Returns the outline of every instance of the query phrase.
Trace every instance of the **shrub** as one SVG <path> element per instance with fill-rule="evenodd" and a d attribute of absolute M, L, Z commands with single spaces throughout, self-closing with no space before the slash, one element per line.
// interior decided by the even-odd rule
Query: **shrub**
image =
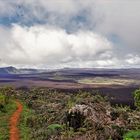
<path fill-rule="evenodd" d="M 139 140 L 140 138 L 140 130 L 133 130 L 131 131 L 130 131 L 124 135 L 123 140 Z"/>
<path fill-rule="evenodd" d="M 94 96 L 93 97 L 93 102 L 97 102 L 97 103 L 101 102 L 105 102 L 107 99 L 102 96 L 98 94 Z"/>
<path fill-rule="evenodd" d="M 139 89 L 135 91 L 134 94 L 135 105 L 139 110 L 140 108 L 140 89 Z"/>
<path fill-rule="evenodd" d="M 5 105 L 6 107 L 6 103 L 7 104 L 5 100 L 6 100 L 7 97 L 1 94 L 0 95 L 0 110 L 1 112 L 5 112 L 6 110 Z"/>
<path fill-rule="evenodd" d="M 52 124 L 47 127 L 48 131 L 48 135 L 57 135 L 62 131 L 63 127 L 62 125 L 56 124 Z"/>
<path fill-rule="evenodd" d="M 112 121 L 116 120 L 119 116 L 119 113 L 117 111 L 113 111 L 109 114 L 111 115 L 111 119 Z"/>

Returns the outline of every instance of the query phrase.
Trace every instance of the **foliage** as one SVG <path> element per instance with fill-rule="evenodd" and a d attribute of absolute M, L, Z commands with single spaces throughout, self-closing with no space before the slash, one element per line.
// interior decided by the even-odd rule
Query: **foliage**
<path fill-rule="evenodd" d="M 131 131 L 130 131 L 124 135 L 123 140 L 139 140 L 140 138 L 140 130 L 133 130 Z"/>
<path fill-rule="evenodd" d="M 63 128 L 63 126 L 59 124 L 52 124 L 47 127 L 49 133 L 54 134 L 56 134 L 60 132 Z"/>
<path fill-rule="evenodd" d="M 1 93 L 0 94 L 0 112 L 6 112 L 6 105 L 9 104 L 9 100 L 10 101 L 8 96 L 4 95 Z"/>
<path fill-rule="evenodd" d="M 14 102 L 11 100 L 10 99 L 8 103 L 4 105 L 4 109 L 5 111 L 0 112 L 0 140 L 5 140 L 9 139 L 9 120 L 12 113 L 16 110 L 16 106 L 15 102 Z"/>
<path fill-rule="evenodd" d="M 134 94 L 135 105 L 139 110 L 140 108 L 140 89 L 139 89 L 135 91 Z"/>
<path fill-rule="evenodd" d="M 6 97 L 4 95 L 0 94 L 0 112 L 5 112 L 5 107 L 6 103 L 5 105 L 5 99 Z"/>
<path fill-rule="evenodd" d="M 11 116 L 16 109 L 15 99 L 17 95 L 17 91 L 10 87 L 3 87 L 5 88 L 0 88 L 0 140 L 5 140 L 9 139 L 9 120 Z M 29 128 L 26 123 L 26 119 L 28 118 L 31 113 L 31 112 L 24 104 L 23 106 L 23 110 L 20 121 L 19 130 L 20 128 L 20 132 L 21 136 L 20 134 L 21 139 L 26 140 L 30 139 L 29 137 L 30 131 L 29 133 Z"/>
<path fill-rule="evenodd" d="M 31 136 L 30 137 L 31 133 L 30 135 L 31 132 L 31 129 L 28 127 L 27 122 L 28 118 L 29 118 L 33 115 L 32 110 L 31 110 L 23 103 L 22 102 L 23 108 L 23 110 L 21 115 L 19 128 L 20 130 L 20 136 L 22 140 L 30 140 Z"/>
<path fill-rule="evenodd" d="M 0 132 L 5 132 L 4 135 L 0 135 L 0 139 L 4 140 L 8 139 L 8 126 L 7 121 L 11 112 L 15 109 L 13 99 L 15 100 L 15 98 L 22 101 L 23 107 L 23 111 L 21 116 L 20 123 L 19 127 L 21 135 L 21 139 L 26 140 L 31 140 L 29 139 L 38 140 L 45 140 L 49 139 L 58 140 L 58 139 L 65 140 L 72 139 L 70 140 L 77 139 L 87 139 L 91 140 L 98 139 L 122 139 L 123 135 L 130 130 L 135 130 L 139 128 L 140 124 L 139 118 L 140 114 L 138 110 L 132 110 L 126 106 L 111 106 L 106 97 L 102 97 L 99 93 L 91 91 L 91 92 L 80 91 L 72 93 L 68 93 L 68 94 L 64 92 L 51 89 L 43 88 L 33 88 L 28 91 L 19 90 L 15 90 L 11 88 L 0 89 L 0 103 L 4 104 L 5 112 L 0 111 L 0 127 Z M 73 109 L 75 106 L 79 106 L 80 115 L 73 113 Z M 77 122 L 81 122 L 75 130 L 74 127 Z M 1 121 L 2 117 L 6 116 L 4 121 Z M 81 109 L 84 105 L 85 109 Z M 70 116 L 70 111 L 72 113 Z M 71 125 L 72 122 L 74 125 Z M 123 137 L 124 137 L 129 134 L 127 134 Z"/>

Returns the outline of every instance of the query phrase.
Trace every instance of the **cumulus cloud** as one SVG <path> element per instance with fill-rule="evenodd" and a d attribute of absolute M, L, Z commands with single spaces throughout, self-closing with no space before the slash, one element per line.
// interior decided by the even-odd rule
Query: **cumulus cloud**
<path fill-rule="evenodd" d="M 105 1 L 101 0 L 59 0 L 61 1 L 55 0 L 0 0 L 0 24 L 9 23 L 8 27 L 1 25 L 0 28 L 0 43 L 2 44 L 0 47 L 0 52 L 1 58 L 0 65 L 20 65 L 24 66 L 31 65 L 51 66 L 64 67 L 127 67 L 133 67 L 140 66 L 139 56 L 140 50 L 139 44 L 140 28 L 139 29 L 140 21 L 140 1 L 136 0 L 124 0 L 126 1 L 118 0 L 109 0 Z"/>
<path fill-rule="evenodd" d="M 0 63 L 3 63 L 15 65 L 21 64 L 26 65 L 42 65 L 57 66 L 65 64 L 73 63 L 83 61 L 87 62 L 90 61 L 94 62 L 95 61 L 95 57 L 99 56 L 111 50 L 112 49 L 112 45 L 107 39 L 100 35 L 94 33 L 90 31 L 83 31 L 79 30 L 78 32 L 72 33 L 68 33 L 64 30 L 56 27 L 45 26 L 34 26 L 30 27 L 24 26 L 24 27 L 15 24 L 10 28 L 6 30 L 1 30 L 0 36 L 3 36 L 3 34 L 7 34 L 5 39 L 5 37 L 3 37 L 0 41 L 4 45 L 0 47 L 0 55 L 2 60 Z"/>
<path fill-rule="evenodd" d="M 138 55 L 128 54 L 126 57 L 126 61 L 125 59 L 126 63 L 128 63 L 130 65 L 139 65 L 140 63 L 140 56 Z"/>

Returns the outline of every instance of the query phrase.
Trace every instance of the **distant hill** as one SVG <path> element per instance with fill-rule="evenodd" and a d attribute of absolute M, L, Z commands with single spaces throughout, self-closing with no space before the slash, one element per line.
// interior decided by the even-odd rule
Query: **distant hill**
<path fill-rule="evenodd" d="M 36 69 L 18 69 L 14 67 L 10 66 L 11 67 L 1 67 L 0 69 L 0 73 L 1 75 L 14 74 L 30 74 L 39 73 L 43 72 L 43 71 Z"/>
<path fill-rule="evenodd" d="M 18 69 L 14 68 L 16 67 L 9 66 L 11 67 L 4 67 L 0 68 L 0 74 L 14 74 L 18 73 Z"/>
<path fill-rule="evenodd" d="M 8 75 L 15 74 L 34 74 L 45 73 L 50 75 L 73 76 L 77 75 L 78 76 L 102 76 L 100 77 L 107 76 L 111 76 L 128 75 L 133 75 L 133 77 L 139 77 L 140 73 L 140 69 L 133 68 L 129 69 L 130 68 L 126 69 L 108 69 L 92 68 L 71 68 L 55 69 L 42 69 L 26 68 L 16 68 L 12 66 L 8 66 L 10 67 L 0 67 L 0 75 L 6 75 L 10 74 Z"/>

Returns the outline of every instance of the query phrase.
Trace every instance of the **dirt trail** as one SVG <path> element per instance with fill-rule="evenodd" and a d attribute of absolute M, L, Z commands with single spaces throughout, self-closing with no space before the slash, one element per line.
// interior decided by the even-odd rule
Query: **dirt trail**
<path fill-rule="evenodd" d="M 17 109 L 13 114 L 10 119 L 10 140 L 19 140 L 20 139 L 19 136 L 19 134 L 20 136 L 19 131 L 17 127 L 19 121 L 20 115 L 22 111 L 23 107 L 21 103 L 18 101 L 16 101 Z"/>

